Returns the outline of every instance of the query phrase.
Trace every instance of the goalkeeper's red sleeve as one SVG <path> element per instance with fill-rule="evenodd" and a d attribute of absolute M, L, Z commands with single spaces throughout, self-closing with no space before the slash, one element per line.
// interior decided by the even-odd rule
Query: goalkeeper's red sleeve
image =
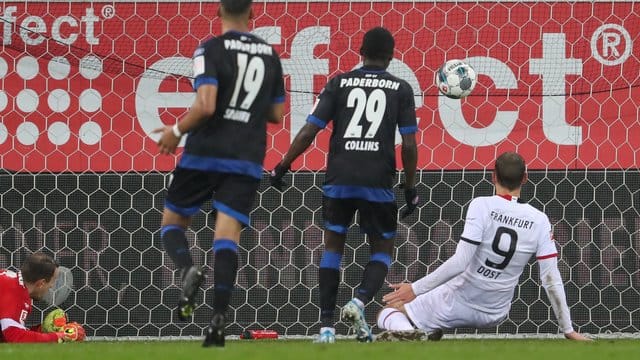
<path fill-rule="evenodd" d="M 10 343 L 39 343 L 54 342 L 58 342 L 59 336 L 57 333 L 43 333 L 13 326 L 11 326 L 2 331 L 2 334 L 5 342 Z"/>

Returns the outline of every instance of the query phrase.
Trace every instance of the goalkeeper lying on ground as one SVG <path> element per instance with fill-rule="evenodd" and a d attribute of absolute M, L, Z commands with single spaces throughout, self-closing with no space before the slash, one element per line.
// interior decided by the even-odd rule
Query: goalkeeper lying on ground
<path fill-rule="evenodd" d="M 0 342 L 24 343 L 31 342 L 57 342 L 80 341 L 85 338 L 85 330 L 78 323 L 66 323 L 66 318 L 57 324 L 56 331 L 48 333 L 42 333 L 40 325 L 30 329 L 25 327 L 25 320 L 33 308 L 32 298 L 38 300 L 43 299 L 56 282 L 58 274 L 58 265 L 53 259 L 42 253 L 34 253 L 26 258 L 18 273 L 4 269 L 0 270 Z"/>

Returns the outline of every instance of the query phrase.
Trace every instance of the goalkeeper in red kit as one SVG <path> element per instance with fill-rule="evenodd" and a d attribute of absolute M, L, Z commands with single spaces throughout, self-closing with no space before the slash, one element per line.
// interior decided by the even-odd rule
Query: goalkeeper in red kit
<path fill-rule="evenodd" d="M 18 272 L 0 269 L 0 342 L 19 343 L 54 342 L 81 341 L 85 336 L 85 330 L 78 323 L 69 323 L 62 326 L 60 332 L 42 333 L 39 325 L 30 329 L 25 327 L 25 320 L 31 311 L 33 306 L 32 299 L 41 300 L 55 284 L 58 273 L 58 265 L 52 258 L 42 253 L 34 253 L 27 257 Z"/>

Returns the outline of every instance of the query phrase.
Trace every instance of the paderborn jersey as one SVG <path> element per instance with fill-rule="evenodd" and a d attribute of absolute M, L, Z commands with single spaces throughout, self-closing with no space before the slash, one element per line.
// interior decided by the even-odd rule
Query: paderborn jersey
<path fill-rule="evenodd" d="M 539 260 L 557 256 L 557 250 L 553 238 L 550 221 L 544 213 L 527 204 L 518 202 L 517 198 L 506 195 L 496 195 L 487 197 L 479 197 L 472 200 L 467 211 L 464 230 L 460 240 L 479 245 L 473 259 L 462 274 L 451 280 L 448 286 L 455 288 L 464 303 L 477 310 L 489 313 L 503 313 L 509 310 L 514 292 L 524 268 L 534 253 Z"/>
<path fill-rule="evenodd" d="M 394 201 L 392 189 L 396 170 L 395 145 L 396 128 L 403 134 L 416 133 L 417 127 L 413 90 L 407 82 L 394 76 L 380 68 L 367 68 L 363 67 L 334 77 L 327 83 L 307 121 L 323 128 L 333 120 L 333 129 L 331 137 L 324 191 L 328 197 L 345 198 L 354 197 L 374 201 Z"/>
<path fill-rule="evenodd" d="M 283 103 L 285 99 L 284 84 L 281 62 L 275 50 L 263 40 L 253 34 L 229 31 L 218 37 L 214 37 L 205 42 L 196 49 L 193 59 L 194 75 L 194 90 L 205 84 L 217 85 L 218 91 L 215 113 L 200 126 L 190 132 L 187 138 L 184 152 L 178 166 L 190 169 L 217 172 L 241 174 L 260 179 L 263 171 L 262 167 L 266 149 L 266 136 L 267 120 L 273 104 Z"/>

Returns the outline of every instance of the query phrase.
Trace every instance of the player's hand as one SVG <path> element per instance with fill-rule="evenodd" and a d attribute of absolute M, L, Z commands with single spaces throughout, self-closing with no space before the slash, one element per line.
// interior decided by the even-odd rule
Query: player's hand
<path fill-rule="evenodd" d="M 581 341 L 593 341 L 592 339 L 588 338 L 581 334 L 577 332 L 573 331 L 574 332 L 564 334 L 565 338 L 570 340 Z"/>
<path fill-rule="evenodd" d="M 403 219 L 414 212 L 419 202 L 419 197 L 417 191 L 415 187 L 411 188 L 405 188 L 404 191 L 406 206 L 401 215 L 401 219 Z M 404 188 L 404 184 L 401 184 L 401 187 Z"/>
<path fill-rule="evenodd" d="M 389 287 L 395 290 L 394 291 L 383 296 L 383 301 L 387 304 L 391 305 L 393 304 L 397 305 L 399 303 L 405 304 L 415 299 L 416 295 L 413 290 L 411 283 L 400 283 L 398 284 L 390 284 Z"/>
<path fill-rule="evenodd" d="M 86 333 L 84 329 L 81 325 L 76 322 L 70 322 L 63 326 L 62 331 L 58 333 L 59 341 L 61 340 L 64 342 L 82 341 L 86 338 Z"/>
<path fill-rule="evenodd" d="M 173 131 L 173 126 L 163 126 L 165 127 L 158 128 L 152 131 L 153 134 L 160 133 L 161 136 L 157 143 L 159 150 L 160 154 L 164 154 L 168 155 L 174 153 L 179 143 L 181 138 L 176 136 Z"/>
<path fill-rule="evenodd" d="M 289 167 L 285 167 L 280 162 L 270 173 L 270 185 L 274 187 L 279 190 L 282 190 L 283 187 L 287 185 L 282 179 L 289 169 Z"/>

